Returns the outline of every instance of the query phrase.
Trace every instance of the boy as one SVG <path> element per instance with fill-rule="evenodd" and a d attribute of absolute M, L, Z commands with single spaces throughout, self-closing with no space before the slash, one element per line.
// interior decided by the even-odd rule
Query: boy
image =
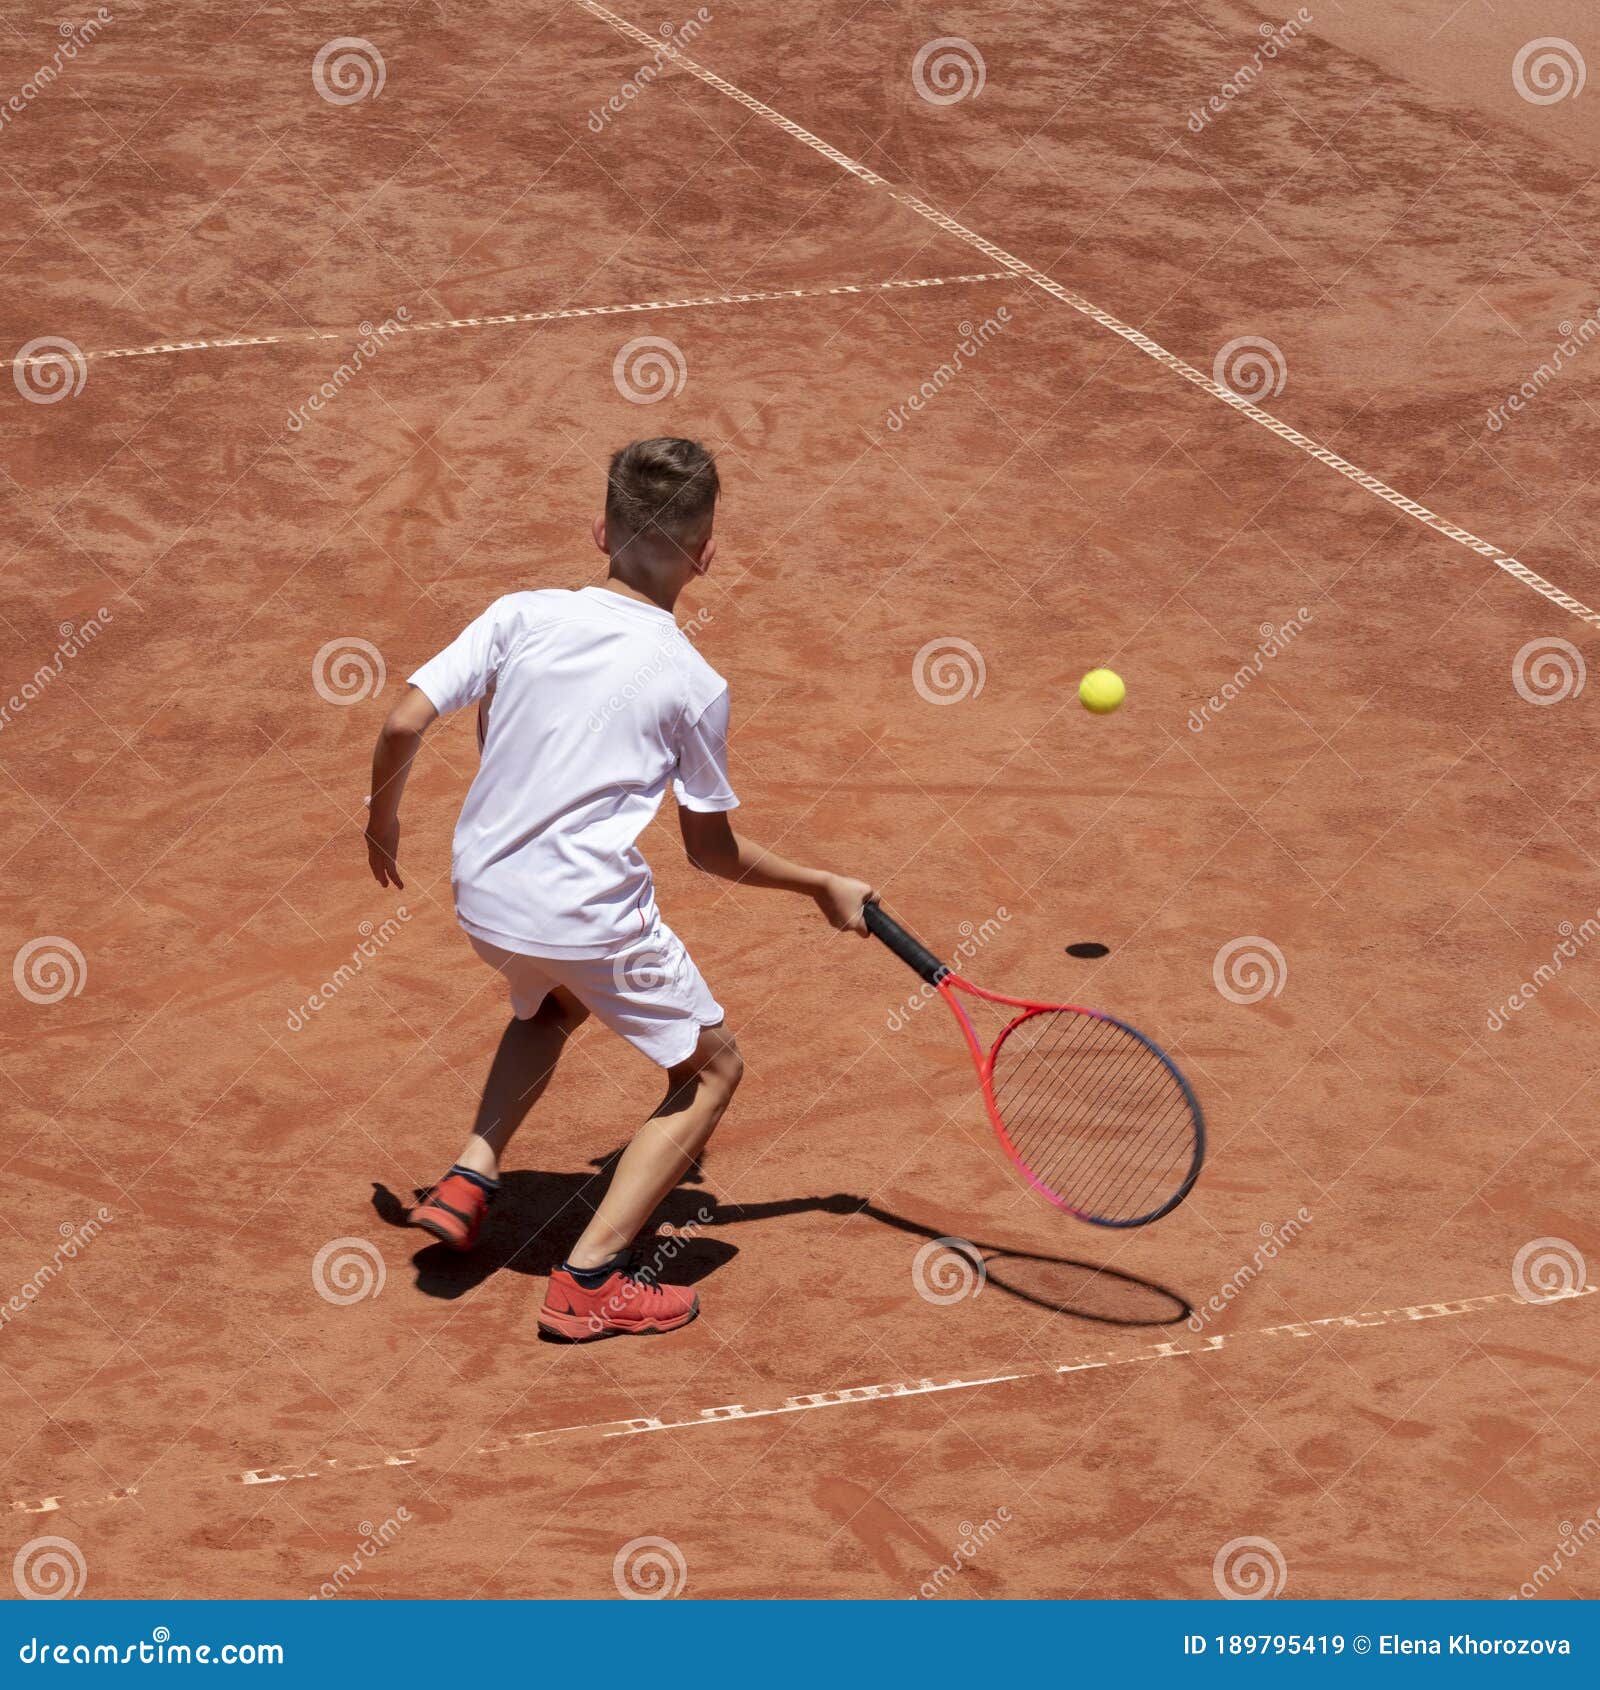
<path fill-rule="evenodd" d="M 408 1219 L 458 1250 L 472 1247 L 498 1185 L 499 1157 L 549 1080 L 565 1040 L 592 1013 L 667 1071 L 667 1096 L 623 1152 L 603 1199 L 563 1265 L 553 1273 L 537 1320 L 542 1331 L 565 1340 L 675 1330 L 698 1315 L 697 1296 L 633 1270 L 628 1251 L 652 1212 L 698 1156 L 738 1086 L 743 1064 L 722 1012 L 678 937 L 661 921 L 637 838 L 672 782 L 685 849 L 693 865 L 729 880 L 809 894 L 835 928 L 863 934 L 868 883 L 793 864 L 733 833 L 726 814 L 738 804 L 727 777 L 728 688 L 675 623 L 672 609 L 684 587 L 711 568 L 719 477 L 710 453 L 693 441 L 665 438 L 633 442 L 611 459 L 604 513 L 594 521 L 594 542 L 611 560 L 604 585 L 514 593 L 499 600 L 415 675 L 381 731 L 375 748 L 367 839 L 370 868 L 381 885 L 403 886 L 397 870 L 400 796 L 424 731 L 439 715 L 479 702 L 483 757 L 455 829 L 452 871 L 458 918 L 476 952 L 508 981 L 514 1014 L 495 1055 L 472 1132 L 459 1159 Z"/>

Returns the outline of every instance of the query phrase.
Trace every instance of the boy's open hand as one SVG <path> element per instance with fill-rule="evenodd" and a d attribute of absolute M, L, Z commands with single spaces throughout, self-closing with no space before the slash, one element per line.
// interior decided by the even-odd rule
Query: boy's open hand
<path fill-rule="evenodd" d="M 371 872 L 381 887 L 391 885 L 403 890 L 403 882 L 397 869 L 397 860 L 400 836 L 400 822 L 396 819 L 382 826 L 370 820 L 365 835 Z"/>
<path fill-rule="evenodd" d="M 866 902 L 876 897 L 875 889 L 868 883 L 845 876 L 829 875 L 815 893 L 816 902 L 833 927 L 841 931 L 850 931 L 862 936 L 868 935 L 862 910 Z"/>

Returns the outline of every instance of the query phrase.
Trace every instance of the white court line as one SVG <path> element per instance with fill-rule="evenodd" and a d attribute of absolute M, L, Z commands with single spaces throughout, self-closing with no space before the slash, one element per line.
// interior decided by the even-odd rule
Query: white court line
<path fill-rule="evenodd" d="M 597 1440 L 669 1432 L 961 1391 L 974 1391 L 1017 1381 L 1049 1379 L 1111 1367 L 1234 1351 L 1268 1338 L 1312 1339 L 1325 1330 L 1366 1330 L 1461 1316 L 1493 1308 L 1540 1308 L 1596 1294 L 1600 1286 L 1585 1284 L 1582 1288 L 1531 1302 L 1514 1291 L 1302 1321 L 1290 1321 L 1233 1333 L 1165 1339 L 1082 1354 L 1054 1367 L 973 1377 L 925 1378 L 792 1394 L 775 1403 L 753 1406 L 737 1403 L 705 1407 L 680 1420 L 639 1417 L 533 1430 L 484 1441 L 473 1448 L 466 1459 L 477 1460 L 560 1441 Z M 283 1468 L 267 1465 L 246 1470 L 195 1475 L 198 1482 L 267 1486 L 416 1466 L 439 1458 L 424 1447 L 396 1450 L 380 1460 L 342 1461 L 338 1457 Z M 61 1495 L 9 1502 L 9 1512 L 38 1515 L 67 1509 L 101 1507 L 124 1501 L 140 1492 L 136 1486 L 70 1500 Z"/>
<path fill-rule="evenodd" d="M 389 317 L 379 330 L 364 321 L 359 330 L 359 339 L 381 332 L 385 341 L 397 334 L 416 334 L 515 324 L 528 324 L 624 314 L 685 310 L 709 306 L 725 306 L 1010 281 L 1018 279 L 1010 270 L 994 272 L 900 279 L 819 287 L 702 295 L 677 298 L 401 323 Z M 264 335 L 160 342 L 141 346 L 92 350 L 78 354 L 85 360 L 109 360 L 205 351 L 350 340 L 352 330 L 288 331 Z M 12 369 L 59 364 L 63 353 L 56 352 L 8 360 Z"/>
<path fill-rule="evenodd" d="M 889 197 L 1121 338 L 1158 363 L 1400 511 L 1481 556 L 1588 625 L 1600 627 L 1600 615 L 1498 547 L 1451 522 L 1212 379 L 1147 336 L 961 224 L 917 196 L 895 186 L 875 172 L 698 63 L 669 42 L 653 36 L 593 0 L 577 0 L 588 12 L 773 124 L 865 183 L 885 190 Z"/>

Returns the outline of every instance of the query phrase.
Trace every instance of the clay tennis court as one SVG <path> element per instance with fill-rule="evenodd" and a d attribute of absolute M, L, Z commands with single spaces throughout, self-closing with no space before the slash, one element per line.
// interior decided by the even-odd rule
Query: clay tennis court
<path fill-rule="evenodd" d="M 426 1 L 399 12 L 118 6 L 4 122 L 3 664 L 7 996 L 0 1445 L 10 1558 L 55 1537 L 55 1574 L 90 1596 L 1206 1597 L 1254 1582 L 1296 1597 L 1510 1596 L 1594 1513 L 1596 1383 L 1597 1015 L 1596 626 L 1595 103 L 1569 93 L 1600 41 L 1577 0 L 1314 5 L 1310 24 L 1217 0 L 1035 7 L 487 5 L 459 15 Z M 517 1143 L 485 1245 L 456 1257 L 397 1223 L 466 1130 L 506 1008 L 453 921 L 448 840 L 477 756 L 468 712 L 431 735 L 407 796 L 403 895 L 374 887 L 361 840 L 372 737 L 408 673 L 504 591 L 601 578 L 587 532 L 615 446 L 669 432 L 712 446 L 725 483 L 717 567 L 684 608 L 734 693 L 733 777 L 754 837 L 856 873 L 972 979 L 1113 1010 L 1162 1040 L 1205 1102 L 1211 1154 L 1193 1195 L 1159 1224 L 1122 1233 L 1076 1224 L 1023 1190 L 997 1151 L 949 1018 L 881 948 L 686 867 L 669 813 L 645 837 L 665 911 L 724 1002 L 749 1067 L 737 1104 L 661 1221 L 705 1314 L 668 1338 L 570 1348 L 536 1341 L 538 1292 L 598 1196 L 599 1167 L 657 1101 L 651 1066 L 591 1023 Z M 9 91 L 70 39 L 52 19 L 0 32 Z M 1077 677 L 1104 664 L 1129 683 L 1117 715 L 1081 710 Z M 1600 1595 L 1600 1551 L 1537 1589 Z M 1580 57 L 1518 59 L 1545 37 Z"/>

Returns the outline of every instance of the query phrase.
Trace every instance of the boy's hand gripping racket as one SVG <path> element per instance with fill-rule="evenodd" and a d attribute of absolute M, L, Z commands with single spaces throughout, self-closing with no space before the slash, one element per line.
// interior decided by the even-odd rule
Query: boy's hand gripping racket
<path fill-rule="evenodd" d="M 1192 1189 L 1204 1161 L 1205 1138 L 1202 1112 L 1188 1081 L 1164 1052 L 1138 1030 L 1100 1011 L 1023 1000 L 986 990 L 959 977 L 873 901 L 863 908 L 867 929 L 941 994 L 958 1020 L 976 1068 L 989 1117 L 1005 1153 L 1029 1183 L 1055 1204 L 1087 1222 L 1116 1228 L 1147 1224 L 1170 1212 Z M 985 1051 L 957 993 L 1018 1010 Z"/>

